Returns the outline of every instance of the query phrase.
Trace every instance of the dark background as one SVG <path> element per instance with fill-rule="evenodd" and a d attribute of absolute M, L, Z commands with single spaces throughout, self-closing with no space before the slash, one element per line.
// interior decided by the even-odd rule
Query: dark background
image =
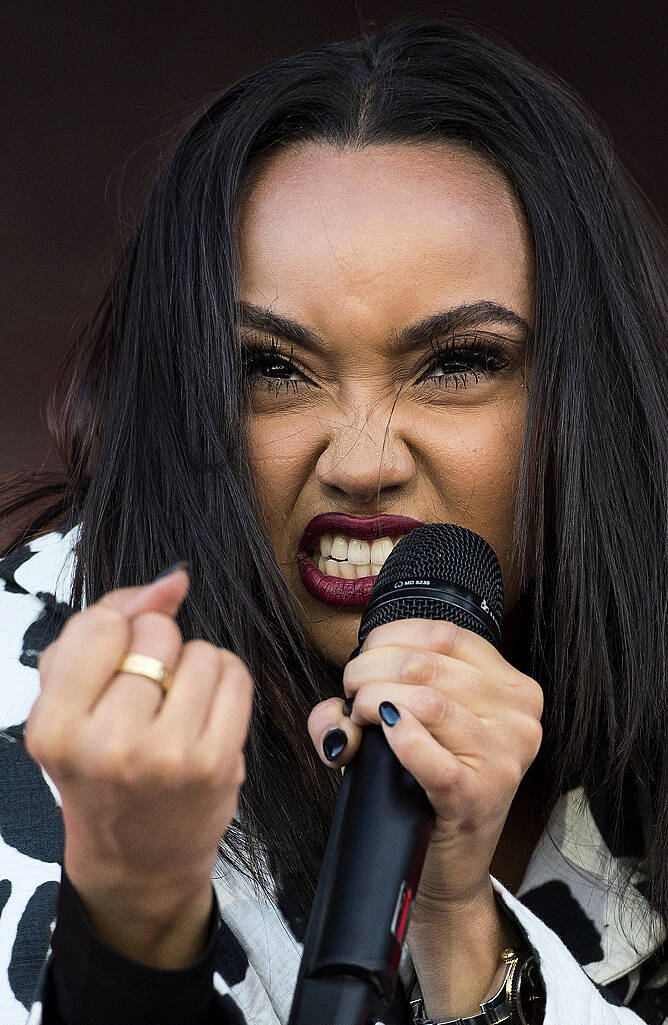
<path fill-rule="evenodd" d="M 154 2 L 89 0 L 85 2 L 7 2 L 2 5 L 0 72 L 4 77 L 0 110 L 2 129 L 0 159 L 3 198 L 0 321 L 1 471 L 58 464 L 49 453 L 44 411 L 50 384 L 60 358 L 94 307 L 157 166 L 185 124 L 230 83 L 266 61 L 331 40 L 356 35 L 360 17 L 371 28 L 414 14 L 467 16 L 479 28 L 491 30 L 539 66 L 565 79 L 589 104 L 608 129 L 618 153 L 666 223 L 668 216 L 668 143 L 667 6 L 664 0 L 611 2 L 498 0 L 450 4 L 340 0 L 253 0 Z"/>

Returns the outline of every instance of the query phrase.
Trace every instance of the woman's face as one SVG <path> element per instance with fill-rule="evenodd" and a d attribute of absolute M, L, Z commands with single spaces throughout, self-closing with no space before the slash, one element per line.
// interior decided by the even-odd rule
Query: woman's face
<path fill-rule="evenodd" d="M 511 539 L 527 398 L 525 346 L 533 299 L 533 249 L 521 207 L 501 174 L 461 146 L 393 144 L 350 151 L 311 143 L 272 155 L 251 190 L 239 220 L 241 286 L 252 400 L 248 437 L 252 472 L 272 543 L 308 635 L 326 658 L 342 666 L 356 644 L 361 612 L 378 569 L 396 541 L 418 523 L 441 522 L 463 525 L 481 535 L 497 552 L 504 577 L 506 618 L 520 597 L 510 564 Z"/>

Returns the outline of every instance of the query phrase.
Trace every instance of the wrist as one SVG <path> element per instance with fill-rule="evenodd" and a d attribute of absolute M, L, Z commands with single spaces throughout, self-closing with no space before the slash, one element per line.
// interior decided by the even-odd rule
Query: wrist
<path fill-rule="evenodd" d="M 411 999 L 412 1020 L 417 1025 L 466 1025 L 491 1025 L 496 1022 L 505 1022 L 509 1025 L 542 1025 L 545 1016 L 546 994 L 536 955 L 531 949 L 525 947 L 517 950 L 509 948 L 503 950 L 499 984 L 494 984 L 493 991 L 479 1005 L 479 1011 L 469 1016 L 434 1020 L 426 1016 L 424 1004 L 421 998 Z"/>
<path fill-rule="evenodd" d="M 465 898 L 441 903 L 434 901 L 421 905 L 417 919 L 411 919 L 407 937 L 407 942 L 420 985 L 426 1014 L 431 1019 L 468 1016 L 480 1012 L 480 1003 L 497 991 L 501 978 L 501 953 L 505 948 L 517 946 L 519 939 L 510 922 L 500 911 L 490 880 L 488 885 Z"/>
<path fill-rule="evenodd" d="M 426 935 L 465 926 L 473 920 L 488 920 L 498 911 L 498 907 L 491 878 L 489 874 L 476 885 L 459 892 L 454 896 L 450 894 L 444 897 L 442 888 L 429 891 L 423 888 L 421 879 L 411 913 L 411 923 L 414 933 L 422 932 Z"/>
<path fill-rule="evenodd" d="M 180 970 L 194 963 L 205 948 L 214 899 L 210 878 L 196 886 L 167 884 L 162 888 L 155 883 L 142 885 L 138 880 L 121 885 L 93 883 L 89 880 L 74 878 L 65 865 L 69 879 L 99 939 L 124 955 L 147 966 L 168 970 Z"/>

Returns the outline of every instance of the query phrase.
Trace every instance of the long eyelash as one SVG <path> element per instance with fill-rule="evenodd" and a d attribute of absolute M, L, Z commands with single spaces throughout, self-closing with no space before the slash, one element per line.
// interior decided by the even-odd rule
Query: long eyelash
<path fill-rule="evenodd" d="M 492 375 L 505 369 L 511 363 L 497 337 L 480 330 L 466 334 L 452 335 L 446 339 L 431 340 L 430 347 L 433 354 L 415 383 L 422 384 L 429 381 L 436 387 L 443 388 L 454 386 L 455 390 L 466 387 L 472 374 L 477 385 L 480 374 Z M 282 390 L 294 394 L 304 385 L 312 384 L 294 360 L 292 346 L 287 352 L 281 340 L 270 336 L 269 344 L 245 337 L 243 358 L 246 378 L 251 386 L 265 388 L 271 395 L 278 396 Z M 285 370 L 302 376 L 302 381 L 279 377 L 265 377 L 255 372 L 262 362 L 272 359 L 278 361 Z M 462 370 L 437 374 L 429 372 L 438 369 L 448 371 L 446 357 L 465 365 Z"/>
<path fill-rule="evenodd" d="M 424 369 L 416 384 L 423 383 L 428 380 L 442 389 L 454 385 L 456 391 L 467 386 L 469 376 L 473 375 L 476 385 L 479 379 L 479 372 L 492 375 L 501 371 L 509 365 L 509 360 L 502 345 L 491 335 L 478 331 L 467 335 L 452 335 L 448 339 L 432 341 L 431 346 L 434 356 Z M 445 357 L 459 357 L 459 362 L 466 366 L 462 371 L 439 374 L 429 374 L 432 369 L 448 369 L 442 363 Z"/>
<path fill-rule="evenodd" d="M 261 342 L 256 340 L 251 336 L 245 336 L 243 343 L 243 358 L 247 363 L 260 356 L 266 356 L 277 357 L 283 360 L 290 361 L 293 354 L 292 346 L 287 354 L 282 343 L 278 338 L 270 337 L 268 346 L 264 341 Z"/>
<path fill-rule="evenodd" d="M 286 352 L 282 343 L 274 337 L 270 337 L 269 344 L 246 337 L 244 341 L 244 349 L 243 356 L 245 376 L 251 386 L 266 388 L 271 394 L 278 396 L 283 388 L 288 392 L 295 393 L 302 384 L 309 383 L 305 380 L 299 381 L 276 377 L 264 377 L 254 372 L 263 361 L 274 359 L 280 362 L 286 369 L 304 376 L 302 370 L 297 366 L 292 357 L 293 349 Z"/>

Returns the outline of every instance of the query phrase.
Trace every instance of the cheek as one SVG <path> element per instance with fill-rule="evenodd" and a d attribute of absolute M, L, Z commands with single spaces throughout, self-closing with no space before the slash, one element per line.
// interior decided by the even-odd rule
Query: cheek
<path fill-rule="evenodd" d="M 511 559 L 516 498 L 525 426 L 525 409 L 520 400 L 497 407 L 494 414 L 470 418 L 466 424 L 462 422 L 446 439 L 441 438 L 440 457 L 443 504 L 455 520 L 482 536 L 492 547 L 498 556 L 504 581 L 506 608 L 512 608 L 519 594 Z"/>
<path fill-rule="evenodd" d="M 496 415 L 475 425 L 470 436 L 470 461 L 473 474 L 471 485 L 475 488 L 483 489 L 488 496 L 496 495 L 500 498 L 510 490 L 513 498 L 515 493 L 524 432 L 524 423 L 523 418 L 514 423 L 509 421 L 505 410 L 501 408 Z"/>
<path fill-rule="evenodd" d="M 456 418 L 449 427 L 431 431 L 430 460 L 435 468 L 443 505 L 460 522 L 481 534 L 504 551 L 509 549 L 525 424 L 525 405 L 518 400 L 510 403 L 496 403 Z"/>
<path fill-rule="evenodd" d="M 314 459 L 312 445 L 308 438 L 313 436 L 302 423 L 286 419 L 278 422 L 276 417 L 263 417 L 259 415 L 251 417 L 247 429 L 248 449 L 251 470 L 256 491 L 270 535 L 275 540 L 278 530 L 283 527 L 307 478 Z"/>
<path fill-rule="evenodd" d="M 525 406 L 518 401 L 511 403 L 492 403 L 485 411 L 477 410 L 455 416 L 450 424 L 438 427 L 434 424 L 428 434 L 433 440 L 430 447 L 434 461 L 439 461 L 453 484 L 458 482 L 466 488 L 506 483 L 516 474 L 525 432 Z M 456 466 L 458 471 L 451 475 Z"/>

